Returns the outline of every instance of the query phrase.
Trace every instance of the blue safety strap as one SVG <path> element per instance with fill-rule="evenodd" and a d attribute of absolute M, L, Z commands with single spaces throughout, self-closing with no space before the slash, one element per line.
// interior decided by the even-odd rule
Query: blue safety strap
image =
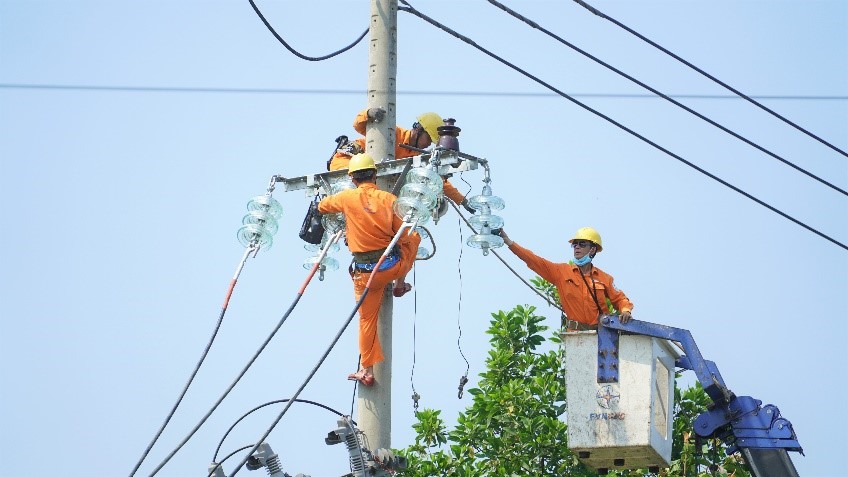
<path fill-rule="evenodd" d="M 386 257 L 386 258 L 380 266 L 379 271 L 383 271 L 387 270 L 391 268 L 399 262 L 399 254 L 393 254 Z M 355 268 L 362 271 L 372 271 L 376 263 L 368 263 L 362 264 L 358 263 L 355 264 Z"/>

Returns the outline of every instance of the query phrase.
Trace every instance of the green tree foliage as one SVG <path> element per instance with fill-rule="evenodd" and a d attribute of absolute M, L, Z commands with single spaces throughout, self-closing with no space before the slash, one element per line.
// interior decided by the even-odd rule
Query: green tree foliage
<path fill-rule="evenodd" d="M 543 325 L 544 317 L 535 314 L 535 308 L 518 306 L 511 311 L 494 313 L 488 333 L 492 347 L 486 360 L 486 371 L 480 374 L 478 387 L 467 390 L 473 398 L 471 405 L 459 416 L 455 427 L 449 431 L 438 410 L 426 409 L 418 411 L 415 443 L 398 452 L 407 458 L 409 467 L 396 475 L 411 477 L 453 476 L 472 477 L 596 476 L 596 472 L 583 466 L 567 447 L 567 426 L 563 417 L 565 410 L 565 381 L 562 373 L 559 335 L 555 332 L 547 341 L 542 334 L 549 328 Z M 706 409 L 709 399 L 699 384 L 685 390 L 675 389 L 675 411 L 672 466 L 659 472 L 661 477 L 751 476 L 734 456 L 726 456 L 721 442 L 696 442 L 691 431 L 694 418 Z M 653 475 L 644 470 L 608 473 L 624 477 Z M 539 289 L 558 301 L 554 288 L 538 282 Z"/>
<path fill-rule="evenodd" d="M 541 324 L 545 317 L 535 315 L 533 307 L 518 307 L 507 313 L 501 312 L 494 314 L 489 331 L 492 347 L 486 360 L 487 370 L 481 374 L 478 387 L 467 390 L 473 397 L 473 403 L 459 416 L 457 426 L 448 433 L 439 411 L 425 410 L 418 413 L 418 423 L 414 425 L 417 435 L 415 443 L 403 452 L 411 465 L 400 475 L 419 476 L 449 475 L 454 476 L 514 476 L 590 475 L 564 445 L 567 424 L 559 418 L 565 411 L 565 388 L 562 374 L 559 370 L 560 357 L 557 350 L 540 351 L 545 340 L 541 333 L 548 328 Z"/>

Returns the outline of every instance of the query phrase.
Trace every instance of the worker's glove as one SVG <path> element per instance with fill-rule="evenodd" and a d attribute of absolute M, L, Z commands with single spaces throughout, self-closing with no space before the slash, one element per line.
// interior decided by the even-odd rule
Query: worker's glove
<path fill-rule="evenodd" d="M 495 228 L 497 229 L 492 229 L 491 232 L 492 235 L 501 236 L 502 229 L 500 228 Z"/>
<path fill-rule="evenodd" d="M 461 203 L 460 203 L 469 213 L 474 214 L 477 210 L 470 206 L 467 199 L 463 199 Z"/>
<path fill-rule="evenodd" d="M 341 153 L 350 156 L 365 152 L 357 141 L 351 141 L 341 147 L 337 151 Z"/>
<path fill-rule="evenodd" d="M 367 109 L 367 114 L 368 118 L 375 122 L 381 122 L 385 118 L 386 112 L 385 110 L 379 107 L 375 107 Z"/>

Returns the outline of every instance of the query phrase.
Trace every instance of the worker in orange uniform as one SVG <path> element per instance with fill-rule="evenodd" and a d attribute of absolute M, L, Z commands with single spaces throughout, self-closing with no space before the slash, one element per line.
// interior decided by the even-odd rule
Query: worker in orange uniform
<path fill-rule="evenodd" d="M 573 249 L 574 263 L 555 263 L 538 256 L 529 250 L 517 244 L 501 229 L 500 235 L 510 250 L 542 278 L 552 283 L 558 291 L 561 303 L 566 315 L 563 325 L 568 330 L 579 331 L 596 329 L 601 316 L 618 312 L 622 323 L 628 323 L 632 318 L 633 304 L 623 292 L 614 286 L 613 277 L 596 267 L 592 262 L 596 254 L 602 250 L 602 242 L 599 233 L 592 227 L 584 227 L 579 229 L 569 241 Z M 608 298 L 615 310 L 610 310 L 607 304 Z"/>
<path fill-rule="evenodd" d="M 389 192 L 379 190 L 376 185 L 376 167 L 373 159 L 365 154 L 358 154 L 351 158 L 348 168 L 348 173 L 357 189 L 348 189 L 322 199 L 317 206 L 320 213 L 343 213 L 346 219 L 346 233 L 348 246 L 353 255 L 353 264 L 351 268 L 355 300 L 358 302 L 371 275 L 376 273 L 371 282 L 369 292 L 363 300 L 359 309 L 360 321 L 359 333 L 360 367 L 358 372 L 349 375 L 348 379 L 357 381 L 370 387 L 374 382 L 373 366 L 384 358 L 377 332 L 378 316 L 382 301 L 384 288 L 393 281 L 393 295 L 399 297 L 411 290 L 411 285 L 405 282 L 405 277 L 413 266 L 421 239 L 417 233 L 404 232 L 378 270 L 374 270 L 375 265 L 401 227 L 402 221 L 393 211 L 393 204 L 397 197 Z"/>
<path fill-rule="evenodd" d="M 438 127 L 445 124 L 438 114 L 431 112 L 421 114 L 417 117 L 412 129 L 406 129 L 399 126 L 395 126 L 395 146 L 394 157 L 398 159 L 415 156 L 420 153 L 403 147 L 399 144 L 405 144 L 420 149 L 425 149 L 438 139 Z M 329 171 L 339 170 L 347 168 L 352 156 L 356 154 L 365 152 L 365 138 L 361 137 L 354 140 L 337 150 L 330 162 Z M 356 117 L 353 123 L 354 129 L 365 137 L 366 131 L 366 125 L 368 121 L 379 122 L 384 119 L 386 113 L 384 109 L 375 107 L 361 111 Z M 443 189 L 444 195 L 457 205 L 462 205 L 469 213 L 474 213 L 463 194 L 445 179 Z"/>

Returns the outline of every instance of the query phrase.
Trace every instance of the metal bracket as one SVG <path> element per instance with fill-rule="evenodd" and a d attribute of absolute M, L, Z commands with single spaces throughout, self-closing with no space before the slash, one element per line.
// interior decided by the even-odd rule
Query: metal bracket
<path fill-rule="evenodd" d="M 705 360 L 701 354 L 691 334 L 688 330 L 637 320 L 632 320 L 623 325 L 615 315 L 606 315 L 601 318 L 599 325 L 599 341 L 602 333 L 608 333 L 607 329 L 617 331 L 654 337 L 679 342 L 686 356 L 678 360 L 678 365 L 685 364 L 684 368 L 692 370 L 702 385 L 705 391 L 717 405 L 725 405 L 735 396 L 726 386 L 714 363 Z"/>
<path fill-rule="evenodd" d="M 311 197 L 321 192 L 329 196 L 333 183 L 348 180 L 347 170 L 338 170 L 290 178 L 279 175 L 273 176 L 276 183 L 282 183 L 284 191 L 306 190 L 306 196 Z M 485 159 L 480 158 L 448 149 L 437 149 L 439 159 L 438 174 L 444 177 L 450 174 L 477 169 L 479 163 L 486 163 Z M 411 159 L 413 167 L 428 165 L 430 160 L 435 154 L 435 152 L 400 159 L 386 160 L 376 163 L 378 181 L 384 180 L 391 184 L 395 183 Z"/>
<path fill-rule="evenodd" d="M 619 382 L 619 331 L 603 326 L 599 326 L 598 331 L 598 355 L 597 378 L 597 383 L 615 383 Z"/>
<path fill-rule="evenodd" d="M 803 452 L 796 435 L 790 422 L 786 419 L 781 417 L 779 409 L 773 405 L 761 406 L 762 402 L 749 396 L 739 396 L 730 402 L 726 408 L 714 408 L 698 416 L 694 423 L 694 432 L 702 437 L 721 437 L 730 443 L 727 452 L 732 453 L 737 451 L 741 448 L 781 448 L 792 451 Z"/>

